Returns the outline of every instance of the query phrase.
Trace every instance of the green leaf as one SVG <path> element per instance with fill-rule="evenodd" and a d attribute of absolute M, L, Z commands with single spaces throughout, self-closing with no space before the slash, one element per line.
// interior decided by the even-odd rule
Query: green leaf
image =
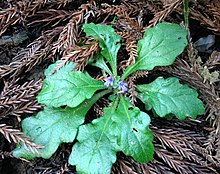
<path fill-rule="evenodd" d="M 71 154 L 69 158 L 69 163 L 72 165 L 76 165 L 76 168 L 79 173 L 85 173 L 101 174 L 101 173 L 105 174 L 110 173 L 112 164 L 116 161 L 116 154 L 119 150 L 116 143 L 116 139 L 111 133 L 111 127 L 112 121 L 111 119 L 112 115 L 115 111 L 115 106 L 108 108 L 104 109 L 105 113 L 102 117 L 95 120 L 90 124 L 80 126 L 79 131 L 77 138 L 78 142 L 73 146 Z"/>
<path fill-rule="evenodd" d="M 104 56 L 99 55 L 93 58 L 96 59 L 96 62 L 92 64 L 92 65 L 97 67 L 101 69 L 105 72 L 109 74 L 110 76 L 114 76 L 113 75 L 111 71 L 107 65 L 103 57 Z"/>
<path fill-rule="evenodd" d="M 143 162 L 147 162 L 153 159 L 154 148 L 152 143 L 153 139 L 153 136 L 151 132 L 148 127 L 150 123 L 150 118 L 146 113 L 142 112 L 139 108 L 135 107 L 130 104 L 129 100 L 124 97 L 122 97 L 118 106 L 118 108 L 112 119 L 114 120 L 114 129 L 113 129 L 117 134 L 118 139 L 117 142 L 121 149 L 126 155 L 131 156 L 137 161 L 143 163 Z"/>
<path fill-rule="evenodd" d="M 57 61 L 53 64 L 52 64 L 46 69 L 44 73 L 46 77 L 53 75 L 53 73 L 57 68 L 61 62 L 59 59 L 58 61 Z M 66 66 L 61 67 L 59 71 L 62 72 L 70 72 L 74 69 L 77 64 L 72 62 L 70 62 L 65 65 Z"/>
<path fill-rule="evenodd" d="M 186 36 L 187 34 L 186 30 L 180 27 L 179 25 L 164 22 L 156 25 L 156 27 L 147 29 L 144 36 L 142 40 L 139 40 L 138 45 L 138 56 L 136 59 L 136 63 L 128 67 L 125 71 L 122 77 L 122 81 L 123 80 L 132 73 L 138 70 L 151 70 L 156 66 L 167 66 L 173 64 L 173 63 L 175 59 L 179 54 L 183 52 L 184 49 L 187 44 Z"/>
<path fill-rule="evenodd" d="M 100 81 L 96 80 L 92 78 L 80 71 L 70 72 L 69 71 L 70 68 L 64 68 L 66 67 L 62 68 L 56 73 L 47 77 L 44 81 L 43 84 L 43 88 L 42 90 L 37 97 L 39 103 L 42 103 L 48 105 L 46 106 L 58 107 L 66 105 L 70 107 L 76 107 L 86 99 L 88 99 L 92 97 L 96 91 L 105 88 L 104 83 Z"/>
<path fill-rule="evenodd" d="M 96 94 L 92 99 L 86 101 L 80 105 L 74 108 L 66 108 L 68 109 L 57 108 L 45 107 L 43 111 L 39 112 L 36 116 L 26 118 L 22 122 L 22 130 L 26 135 L 30 136 L 32 141 L 45 147 L 43 149 L 39 149 L 40 155 L 32 153 L 31 151 L 27 151 L 23 145 L 17 148 L 13 152 L 14 157 L 22 157 L 27 159 L 31 159 L 35 157 L 42 157 L 46 159 L 50 158 L 57 149 L 60 144 L 64 142 L 68 143 L 69 142 L 73 142 L 77 133 L 78 128 L 84 121 L 85 116 L 87 112 L 94 103 L 102 96 L 109 92 L 108 90 Z"/>
<path fill-rule="evenodd" d="M 180 119 L 184 119 L 188 116 L 195 119 L 197 115 L 199 115 L 204 114 L 205 110 L 202 101 L 197 98 L 198 97 L 198 93 L 194 90 L 185 85 L 180 84 L 178 79 L 176 78 L 169 78 L 165 79 L 160 77 L 156 79 L 156 80 L 149 84 L 142 85 L 138 85 L 137 88 L 139 92 L 140 98 L 144 103 L 146 102 L 148 106 L 151 105 L 155 111 L 157 115 L 161 116 L 159 117 L 164 117 L 168 114 L 172 114 L 176 115 L 176 117 Z"/>
<path fill-rule="evenodd" d="M 122 96 L 119 103 L 118 107 L 116 110 L 117 100 L 109 108 L 105 108 L 105 113 L 102 117 L 95 120 L 90 124 L 86 125 L 80 126 L 79 131 L 77 138 L 78 142 L 73 146 L 72 152 L 69 159 L 69 163 L 76 166 L 77 171 L 80 173 L 92 173 L 96 174 L 103 173 L 110 173 L 112 165 L 116 160 L 116 152 L 123 151 L 127 155 L 129 155 L 139 162 L 146 162 L 153 159 L 153 153 L 154 149 L 152 144 L 153 136 L 148 127 L 150 120 L 149 116 L 145 113 L 140 111 L 137 107 L 134 107 L 130 105 L 129 101 Z"/>
<path fill-rule="evenodd" d="M 13 155 L 16 157 L 23 157 L 27 159 L 31 159 L 35 157 L 42 157 L 47 159 L 51 157 L 53 153 L 57 150 L 58 146 L 63 142 L 73 142 L 77 132 L 77 128 L 84 122 L 84 117 L 86 113 L 81 105 L 81 110 L 78 110 L 78 108 L 70 108 L 66 109 L 45 107 L 43 111 L 39 112 L 36 117 L 30 117 L 22 121 L 23 132 L 31 137 L 34 142 L 41 145 L 46 147 L 39 151 L 41 155 L 35 154 L 34 155 L 31 151 L 27 151 L 23 146 L 14 150 Z"/>
<path fill-rule="evenodd" d="M 121 44 L 119 44 L 121 38 L 120 35 L 115 34 L 114 29 L 110 26 L 105 26 L 98 24 L 91 23 L 89 24 L 84 24 L 83 26 L 84 32 L 85 32 L 87 36 L 91 36 L 95 37 L 95 39 L 99 41 L 99 44 L 102 50 L 101 49 L 101 53 L 106 59 L 109 63 L 112 69 L 114 77 L 115 76 L 117 76 L 117 54 Z"/>

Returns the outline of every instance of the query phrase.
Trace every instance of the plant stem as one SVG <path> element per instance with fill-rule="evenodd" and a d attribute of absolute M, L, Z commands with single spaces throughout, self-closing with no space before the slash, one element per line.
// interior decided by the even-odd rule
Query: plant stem
<path fill-rule="evenodd" d="M 184 0 L 184 20 L 186 29 L 188 30 L 189 25 L 189 21 L 188 8 L 188 0 Z"/>

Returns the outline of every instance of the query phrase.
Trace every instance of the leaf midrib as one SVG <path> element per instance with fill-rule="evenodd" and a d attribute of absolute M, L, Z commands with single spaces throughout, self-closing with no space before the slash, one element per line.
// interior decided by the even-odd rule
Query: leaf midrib
<path fill-rule="evenodd" d="M 117 74 L 117 70 L 114 69 L 116 69 L 116 65 L 113 64 L 116 62 L 114 62 L 112 54 L 109 53 L 111 53 L 108 48 L 106 42 L 105 44 L 105 40 L 102 38 L 98 36 L 101 34 L 97 33 L 94 29 L 92 29 L 102 41 L 105 45 L 105 46 L 107 49 L 107 51 L 110 56 L 110 61 L 112 61 L 108 63 L 112 64 L 112 70 L 114 75 L 117 76 L 116 72 Z M 104 51 L 103 47 L 102 50 L 103 51 Z"/>

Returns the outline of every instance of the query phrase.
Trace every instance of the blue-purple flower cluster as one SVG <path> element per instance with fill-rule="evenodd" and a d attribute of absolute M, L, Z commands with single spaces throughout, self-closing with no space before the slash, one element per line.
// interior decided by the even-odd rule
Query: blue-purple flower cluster
<path fill-rule="evenodd" d="M 119 81 L 118 88 L 118 90 L 123 92 L 124 93 L 128 91 L 128 84 L 122 81 Z M 105 79 L 105 81 L 104 86 L 109 87 L 114 85 L 114 79 L 111 77 L 109 77 Z"/>
<path fill-rule="evenodd" d="M 118 90 L 125 92 L 124 93 L 128 91 L 128 84 L 122 81 L 119 82 Z"/>
<path fill-rule="evenodd" d="M 104 86 L 109 87 L 109 86 L 113 86 L 114 82 L 114 79 L 111 77 L 109 77 L 105 79 L 105 81 Z"/>

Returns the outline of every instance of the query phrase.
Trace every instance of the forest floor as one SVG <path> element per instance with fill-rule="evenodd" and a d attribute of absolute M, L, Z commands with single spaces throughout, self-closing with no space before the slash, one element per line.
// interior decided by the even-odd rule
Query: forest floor
<path fill-rule="evenodd" d="M 119 66 L 122 71 L 134 61 L 137 51 L 137 41 L 142 38 L 144 31 L 160 22 L 165 21 L 179 24 L 183 24 L 184 18 L 183 11 L 184 7 L 183 0 L 96 0 L 87 1 L 83 0 L 0 0 L 0 174 L 61 174 L 76 173 L 75 167 L 68 164 L 68 160 L 71 150 L 72 144 L 62 144 L 54 155 L 48 160 L 37 158 L 29 161 L 12 157 L 12 150 L 16 147 L 16 143 L 25 141 L 25 136 L 22 132 L 21 125 L 21 120 L 35 114 L 44 108 L 37 101 L 36 96 L 42 88 L 43 74 L 45 69 L 57 60 L 61 60 L 64 64 L 68 61 L 77 62 L 81 71 L 95 53 L 100 52 L 99 48 L 95 42 L 87 46 L 79 44 L 89 40 L 82 31 L 82 24 L 92 22 L 107 25 L 112 25 L 115 30 L 122 38 L 122 46 L 119 52 Z M 154 160 L 144 164 L 140 164 L 120 152 L 117 156 L 117 161 L 112 168 L 112 173 L 141 174 L 220 174 L 220 93 L 220 80 L 219 76 L 220 66 L 220 4 L 219 0 L 189 0 L 189 44 L 183 53 L 178 57 L 173 65 L 168 67 L 158 67 L 148 74 L 148 81 L 162 75 L 166 77 L 174 76 L 180 79 L 181 83 L 186 84 L 198 91 L 199 97 L 205 104 L 206 112 L 195 120 L 189 119 L 180 121 L 176 119 L 168 120 L 154 118 L 150 127 L 153 132 L 155 149 Z M 94 115 L 100 115 L 102 104 L 93 106 L 90 112 Z"/>

